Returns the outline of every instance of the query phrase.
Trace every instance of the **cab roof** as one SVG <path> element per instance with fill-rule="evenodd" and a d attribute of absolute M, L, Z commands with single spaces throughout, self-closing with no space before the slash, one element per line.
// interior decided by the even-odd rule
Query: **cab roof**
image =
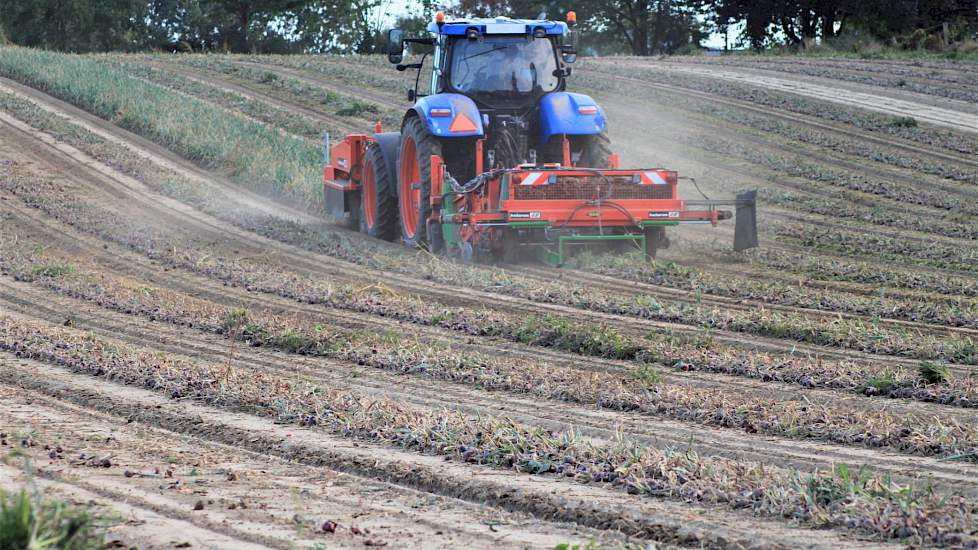
<path fill-rule="evenodd" d="M 458 35 L 465 35 L 469 28 L 476 28 L 480 34 L 490 35 L 497 34 L 531 34 L 541 28 L 546 35 L 565 35 L 568 29 L 566 23 L 546 20 L 513 19 L 505 17 L 497 18 L 477 18 L 446 20 L 439 29 L 438 23 L 433 22 L 428 24 L 426 30 L 430 32 L 453 36 Z"/>

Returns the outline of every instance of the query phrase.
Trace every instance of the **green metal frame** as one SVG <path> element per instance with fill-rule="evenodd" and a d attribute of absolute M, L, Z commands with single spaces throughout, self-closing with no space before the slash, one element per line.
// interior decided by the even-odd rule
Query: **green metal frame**
<path fill-rule="evenodd" d="M 442 235 L 447 250 L 457 249 L 459 245 L 458 230 L 456 224 L 441 224 Z M 454 200 L 445 200 L 441 206 L 441 215 L 444 217 L 452 216 L 457 213 L 456 205 Z M 450 184 L 446 180 L 443 184 L 443 195 L 452 192 Z"/>
<path fill-rule="evenodd" d="M 676 226 L 680 225 L 680 222 L 675 220 L 644 220 L 638 222 L 639 226 L 643 228 L 653 226 Z"/>
<path fill-rule="evenodd" d="M 639 244 L 642 250 L 646 250 L 646 237 L 642 232 L 637 234 L 564 236 L 558 237 L 558 244 L 556 252 L 546 246 L 538 246 L 540 259 L 545 263 L 553 267 L 561 267 L 565 265 L 566 253 L 565 243 L 600 241 L 625 240 L 633 241 Z M 551 223 L 547 221 L 510 221 L 504 225 L 510 228 L 526 228 L 547 227 Z M 457 228 L 450 224 L 443 224 L 442 227 L 446 245 L 450 246 L 458 246 Z M 638 224 L 641 228 L 661 226 L 677 226 L 681 223 L 676 220 L 641 220 Z M 442 214 L 455 214 L 455 202 L 447 201 L 442 206 Z M 446 183 L 445 192 L 449 193 L 449 188 Z"/>
<path fill-rule="evenodd" d="M 629 235 L 592 235 L 570 236 L 562 236 L 558 237 L 558 249 L 556 253 L 544 246 L 540 246 L 540 252 L 541 258 L 544 262 L 553 267 L 562 267 L 565 263 L 565 243 L 599 241 L 624 240 L 634 241 L 640 243 L 642 250 L 645 250 L 646 244 L 646 238 L 644 234 L 631 234 Z"/>

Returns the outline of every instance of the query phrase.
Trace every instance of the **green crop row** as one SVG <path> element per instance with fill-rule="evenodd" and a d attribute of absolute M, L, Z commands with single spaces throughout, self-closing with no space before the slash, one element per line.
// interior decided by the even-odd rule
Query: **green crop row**
<path fill-rule="evenodd" d="M 225 90 L 216 85 L 207 84 L 176 73 L 136 61 L 127 56 L 118 58 L 102 56 L 93 57 L 109 67 L 165 87 L 241 113 L 256 120 L 318 143 L 324 131 L 328 129 L 334 136 L 341 133 L 339 127 L 330 123 L 323 124 L 305 117 L 298 117 L 280 108 L 258 100 L 248 98 L 232 91 Z"/>
<path fill-rule="evenodd" d="M 17 47 L 0 47 L 0 74 L 42 90 L 154 141 L 208 167 L 229 171 L 238 181 L 255 189 L 287 198 L 303 204 L 315 205 L 321 201 L 321 152 L 318 147 L 301 139 L 282 135 L 277 131 L 208 103 L 193 100 L 160 86 L 134 77 L 89 58 Z"/>
<path fill-rule="evenodd" d="M 969 544 L 978 507 L 961 497 L 944 495 L 924 487 L 900 486 L 867 468 L 853 469 L 840 465 L 835 471 L 806 474 L 782 468 L 701 456 L 694 450 L 655 449 L 622 439 L 610 442 L 590 441 L 573 431 L 555 432 L 487 414 L 473 419 L 452 410 L 431 410 L 362 395 L 340 387 L 325 387 L 307 379 L 292 377 L 284 382 L 254 369 L 229 371 L 226 366 L 195 363 L 182 358 L 124 347 L 75 331 L 0 317 L 0 347 L 18 355 L 57 364 L 91 376 L 110 376 L 116 381 L 186 399 L 195 399 L 215 407 L 242 411 L 337 434 L 476 464 L 507 468 L 532 474 L 558 476 L 584 483 L 600 483 L 652 497 L 670 497 L 733 509 L 747 508 L 762 516 L 779 517 L 813 527 L 848 529 L 880 539 L 902 539 L 916 543 Z"/>
<path fill-rule="evenodd" d="M 379 120 L 387 126 L 394 126 L 400 124 L 403 113 L 399 110 L 384 108 L 349 95 L 336 92 L 291 76 L 230 61 L 226 56 L 179 56 L 174 61 L 193 67 L 222 73 L 279 94 L 293 102 L 320 110 L 325 106 L 330 106 L 334 109 L 331 114 L 343 117 L 358 117 L 366 122 L 365 128 Z"/>

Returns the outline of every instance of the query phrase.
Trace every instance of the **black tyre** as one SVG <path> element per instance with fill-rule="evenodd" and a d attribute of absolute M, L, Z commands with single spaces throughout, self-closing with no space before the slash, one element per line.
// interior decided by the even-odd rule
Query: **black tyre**
<path fill-rule="evenodd" d="M 339 190 L 335 190 L 324 186 L 323 205 L 324 203 L 324 214 L 336 224 L 348 229 L 357 230 L 359 226 L 360 209 L 359 204 L 359 193 L 355 192 L 344 192 Z M 353 202 L 349 205 L 345 204 L 345 201 Z M 351 211 L 344 211 L 349 207 Z"/>
<path fill-rule="evenodd" d="M 610 167 L 610 158 L 612 154 L 610 139 L 607 135 L 603 134 L 575 136 L 567 136 L 570 142 L 571 158 L 576 160 L 576 166 L 601 169 Z M 552 163 L 563 163 L 563 135 L 554 135 L 543 148 L 543 162 Z"/>
<path fill-rule="evenodd" d="M 387 166 L 379 144 L 375 142 L 369 145 L 366 150 L 363 179 L 361 185 L 359 223 L 359 231 L 375 238 L 393 241 L 398 235 L 398 221 L 399 215 L 395 181 Z"/>
<path fill-rule="evenodd" d="M 610 167 L 610 160 L 612 153 L 610 139 L 605 133 L 588 136 L 583 140 L 580 159 L 578 165 L 584 167 L 603 169 Z"/>
<path fill-rule="evenodd" d="M 646 227 L 644 231 L 646 242 L 646 246 L 645 253 L 648 259 L 655 259 L 659 250 L 668 248 L 670 243 L 665 231 L 665 227 Z"/>
<path fill-rule="evenodd" d="M 502 263 L 510 265 L 518 264 L 521 258 L 521 251 L 518 232 L 514 229 L 504 229 L 501 246 L 500 259 Z"/>
<path fill-rule="evenodd" d="M 441 155 L 441 145 L 429 132 L 423 121 L 416 117 L 411 117 L 406 120 L 402 128 L 400 145 L 398 153 L 398 186 L 397 186 L 401 235 L 405 244 L 412 248 L 429 246 L 429 234 L 442 231 L 439 223 L 428 223 L 431 212 L 430 200 L 431 186 L 431 155 Z"/>

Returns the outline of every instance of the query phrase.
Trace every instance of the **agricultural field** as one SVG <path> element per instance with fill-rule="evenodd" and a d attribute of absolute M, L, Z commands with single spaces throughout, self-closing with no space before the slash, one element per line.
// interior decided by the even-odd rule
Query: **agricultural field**
<path fill-rule="evenodd" d="M 766 57 L 581 59 L 570 80 L 571 89 L 590 94 L 608 111 L 613 146 L 626 166 L 664 166 L 696 179 L 680 183 L 685 198 L 719 198 L 758 188 L 762 247 L 735 254 L 730 224 L 672 232 L 672 246 L 650 264 L 640 253 L 581 254 L 574 268 L 554 270 L 537 264 L 469 266 L 360 235 L 322 217 L 321 137 L 398 127 L 410 78 L 379 57 L 173 55 L 67 55 L 0 46 L 0 409 L 0 489 L 15 494 L 26 482 L 67 503 L 90 503 L 119 547 L 324 548 L 789 548 L 978 547 L 978 63 Z"/>

